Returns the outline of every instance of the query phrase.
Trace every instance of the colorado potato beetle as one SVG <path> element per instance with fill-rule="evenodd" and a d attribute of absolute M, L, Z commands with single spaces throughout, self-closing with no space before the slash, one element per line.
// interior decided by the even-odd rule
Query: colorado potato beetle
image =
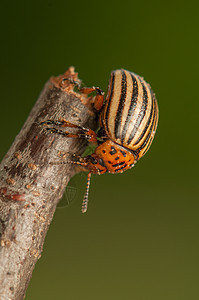
<path fill-rule="evenodd" d="M 112 72 L 110 78 L 106 97 L 104 102 L 104 92 L 97 87 L 87 88 L 80 88 L 80 92 L 89 94 L 95 90 L 96 94 L 94 104 L 94 108 L 97 112 L 99 121 L 99 129 L 97 133 L 88 128 L 73 124 L 65 120 L 49 120 L 42 122 L 42 124 L 66 127 L 70 127 L 78 129 L 78 134 L 73 134 L 60 130 L 55 127 L 45 128 L 52 133 L 60 134 L 66 137 L 73 137 L 78 138 L 83 137 L 97 146 L 93 154 L 83 157 L 76 156 L 76 160 L 70 162 L 70 163 L 82 166 L 82 170 L 88 171 L 87 186 L 82 205 L 82 213 L 86 212 L 88 204 L 88 196 L 91 174 L 102 174 L 108 172 L 113 174 L 117 173 L 121 173 L 128 169 L 132 168 L 135 164 L 148 150 L 154 137 L 158 121 L 158 105 L 154 94 L 149 84 L 140 76 L 127 70 L 121 69 Z M 65 80 L 71 80 L 66 78 Z"/>

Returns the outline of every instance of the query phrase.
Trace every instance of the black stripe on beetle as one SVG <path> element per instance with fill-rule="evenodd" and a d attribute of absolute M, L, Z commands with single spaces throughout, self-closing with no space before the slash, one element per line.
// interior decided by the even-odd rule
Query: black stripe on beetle
<path fill-rule="evenodd" d="M 134 144 L 135 145 L 136 145 L 141 141 L 144 136 L 146 132 L 149 127 L 150 123 L 151 122 L 154 111 L 154 97 L 152 97 L 152 104 L 149 118 L 145 127 L 140 136 Z"/>
<path fill-rule="evenodd" d="M 155 101 L 155 111 L 156 111 L 154 123 L 152 127 L 150 128 L 152 128 L 151 133 L 150 140 L 148 142 L 148 144 L 147 144 L 145 149 L 143 153 L 141 154 L 143 155 L 147 152 L 150 147 L 154 137 L 153 131 L 155 131 L 157 126 L 158 117 L 157 110 L 157 108 L 158 110 L 157 105 Z"/>
<path fill-rule="evenodd" d="M 123 112 L 123 109 L 125 104 L 127 88 L 127 78 L 125 73 L 122 69 L 122 74 L 121 91 L 120 98 L 115 121 L 115 135 L 116 139 L 120 137 L 121 120 Z"/>
<path fill-rule="evenodd" d="M 153 128 L 154 128 L 155 118 L 156 120 L 155 116 L 155 112 L 157 111 L 154 111 L 153 121 L 150 128 L 149 132 L 146 138 L 141 146 L 140 148 L 139 146 L 139 150 L 142 150 L 146 145 L 147 147 L 147 144 L 151 136 Z"/>
<path fill-rule="evenodd" d="M 133 84 L 133 90 L 131 102 L 128 112 L 127 118 L 126 118 L 122 133 L 121 138 L 121 142 L 123 145 L 124 139 L 125 139 L 129 124 L 131 120 L 132 116 L 134 113 L 137 105 L 138 97 L 138 85 L 136 77 L 131 73 L 131 76 Z"/>
<path fill-rule="evenodd" d="M 111 100 L 113 96 L 114 90 L 114 83 L 115 79 L 115 75 L 114 73 L 116 72 L 112 72 L 111 76 L 110 85 L 111 85 L 110 98 L 109 96 L 110 101 L 108 103 L 106 112 L 105 119 L 106 127 L 108 128 L 109 113 L 110 111 Z"/>
<path fill-rule="evenodd" d="M 141 123 L 143 120 L 145 116 L 147 108 L 148 100 L 148 96 L 146 88 L 142 81 L 141 80 L 141 84 L 143 89 L 143 98 L 142 105 L 137 118 L 136 122 L 132 131 L 127 142 L 127 144 L 130 144 L 134 137 L 137 132 L 138 128 L 140 127 Z"/>

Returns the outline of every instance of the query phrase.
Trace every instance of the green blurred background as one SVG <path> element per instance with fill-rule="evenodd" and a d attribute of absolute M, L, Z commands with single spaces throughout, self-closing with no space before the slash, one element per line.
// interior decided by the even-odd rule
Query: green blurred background
<path fill-rule="evenodd" d="M 58 208 L 46 238 L 43 254 L 36 266 L 27 293 L 26 299 L 82 299 L 91 300 L 95 299 L 174 300 L 199 300 L 199 251 L 198 154 L 198 66 L 199 41 L 198 36 L 198 2 L 190 1 L 163 2 L 159 1 L 61 1 L 50 0 L 46 1 L 5 1 L 1 3 L 1 53 L 0 57 L 1 69 L 1 78 L 0 159 L 4 156 L 24 122 L 49 76 L 61 74 L 71 65 L 75 66 L 86 86 L 97 85 L 106 91 L 110 72 L 117 68 L 125 68 L 141 75 L 150 83 L 157 96 L 160 112 L 159 126 L 152 147 L 145 157 L 138 162 L 135 168 L 122 174 L 114 175 L 93 176 L 90 190 L 88 214 L 83 215 L 80 211 L 81 203 L 85 188 L 86 176 L 82 175 L 75 176 L 70 185 L 76 189 L 72 204 L 65 208 L 64 202 L 70 194 L 66 191 L 62 208 Z"/>

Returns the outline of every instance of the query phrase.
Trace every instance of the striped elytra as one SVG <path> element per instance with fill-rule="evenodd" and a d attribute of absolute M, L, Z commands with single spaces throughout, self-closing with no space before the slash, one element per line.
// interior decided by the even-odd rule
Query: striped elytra
<path fill-rule="evenodd" d="M 101 118 L 102 123 L 107 135 L 116 143 L 128 149 L 136 152 L 139 156 L 139 158 L 144 155 L 149 148 L 154 136 L 156 130 L 158 118 L 158 105 L 154 94 L 149 84 L 137 74 L 124 70 L 116 70 L 111 73 L 107 95 Z"/>
<path fill-rule="evenodd" d="M 52 133 L 56 133 L 66 137 L 80 138 L 84 137 L 90 142 L 96 145 L 94 153 L 86 157 L 82 157 L 74 155 L 74 160 L 70 161 L 62 161 L 57 163 L 70 163 L 78 165 L 84 171 L 89 171 L 86 190 L 82 206 L 82 212 L 86 212 L 88 204 L 88 196 L 91 174 L 102 174 L 108 172 L 114 174 L 123 172 L 133 167 L 138 160 L 147 152 L 153 140 L 157 126 L 158 120 L 158 105 L 154 94 L 149 84 L 140 76 L 127 70 L 122 69 L 113 71 L 110 77 L 107 94 L 104 101 L 104 92 L 97 87 L 87 88 L 81 88 L 79 92 L 89 94 L 95 90 L 96 96 L 94 100 L 94 108 L 98 115 L 99 119 L 99 129 L 96 133 L 90 129 L 81 126 L 77 124 L 73 124 L 66 120 L 47 120 L 42 122 L 43 125 L 54 125 L 54 127 L 45 128 Z M 77 133 L 70 133 L 56 128 L 57 126 L 74 128 L 78 130 Z M 77 83 L 70 78 L 64 78 L 64 80 L 69 80 L 72 85 Z"/>

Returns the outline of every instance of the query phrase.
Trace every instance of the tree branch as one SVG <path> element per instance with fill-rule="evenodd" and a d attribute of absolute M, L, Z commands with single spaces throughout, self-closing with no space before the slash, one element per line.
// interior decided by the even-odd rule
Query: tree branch
<path fill-rule="evenodd" d="M 25 293 L 35 265 L 41 254 L 45 237 L 57 205 L 64 192 L 67 183 L 77 170 L 71 165 L 66 164 L 54 165 L 49 164 L 49 162 L 64 159 L 60 158 L 62 151 L 80 154 L 83 152 L 86 146 L 86 142 L 81 139 L 64 138 L 56 134 L 45 133 L 43 127 L 39 126 L 40 122 L 49 119 L 58 119 L 63 118 L 75 124 L 80 124 L 95 129 L 95 115 L 89 107 L 89 99 L 84 95 L 74 92 L 72 83 L 62 78 L 70 78 L 78 81 L 77 74 L 71 66 L 66 73 L 55 78 L 51 78 L 46 84 L 40 96 L 23 127 L 0 165 L 0 279 L 0 300 L 16 299 L 19 300 L 25 298 Z M 71 159 L 70 154 L 67 158 Z"/>

